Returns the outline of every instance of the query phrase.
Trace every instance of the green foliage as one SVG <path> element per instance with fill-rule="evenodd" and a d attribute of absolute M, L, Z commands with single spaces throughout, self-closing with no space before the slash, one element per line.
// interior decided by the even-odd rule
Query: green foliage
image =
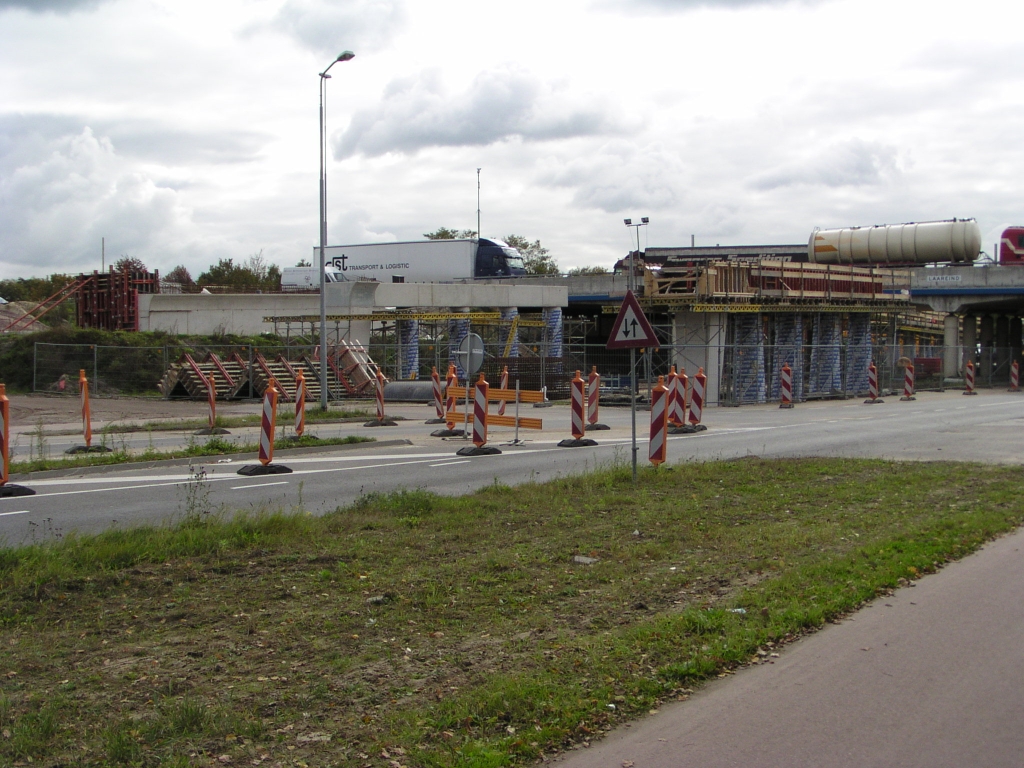
<path fill-rule="evenodd" d="M 462 230 L 453 229 L 445 227 L 440 227 L 432 232 L 422 234 L 426 239 L 433 240 L 463 239 L 474 238 L 478 235 L 475 230 L 466 229 Z"/>
<path fill-rule="evenodd" d="M 23 278 L 0 280 L 0 297 L 10 302 L 22 301 L 26 302 L 39 303 L 57 293 L 74 280 L 73 276 L 65 274 L 54 274 L 44 278 Z M 42 321 L 49 325 L 54 325 L 64 322 L 71 322 L 75 315 L 75 308 L 73 302 L 65 302 L 43 317 Z"/>
<path fill-rule="evenodd" d="M 609 274 L 610 270 L 602 266 L 585 266 L 581 267 L 576 267 L 569 270 L 568 275 L 572 276 L 581 275 L 600 275 Z"/>
<path fill-rule="evenodd" d="M 222 259 L 200 275 L 197 282 L 199 286 L 222 286 L 245 291 L 279 291 L 281 287 L 281 272 L 277 266 L 268 264 L 261 251 L 251 256 L 243 263 L 236 265 L 232 258 Z"/>
<path fill-rule="evenodd" d="M 115 272 L 147 272 L 148 270 L 145 264 L 139 258 L 123 255 L 114 265 Z"/>
<path fill-rule="evenodd" d="M 518 250 L 523 257 L 527 274 L 543 275 L 548 274 L 554 275 L 559 274 L 559 269 L 556 261 L 547 248 L 543 247 L 538 239 L 531 243 L 527 238 L 514 234 L 509 234 L 503 239 L 507 244 Z"/>
<path fill-rule="evenodd" d="M 164 275 L 164 280 L 181 284 L 183 286 L 193 286 L 195 282 L 187 268 L 183 265 L 177 265 Z"/>

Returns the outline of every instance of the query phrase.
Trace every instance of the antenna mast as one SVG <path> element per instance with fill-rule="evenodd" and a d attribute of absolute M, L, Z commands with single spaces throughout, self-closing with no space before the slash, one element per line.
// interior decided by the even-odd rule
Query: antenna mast
<path fill-rule="evenodd" d="M 482 237 L 480 225 L 480 191 L 481 187 L 480 182 L 480 176 L 481 168 L 477 168 L 477 179 L 478 183 L 477 198 L 477 238 L 479 239 Z"/>

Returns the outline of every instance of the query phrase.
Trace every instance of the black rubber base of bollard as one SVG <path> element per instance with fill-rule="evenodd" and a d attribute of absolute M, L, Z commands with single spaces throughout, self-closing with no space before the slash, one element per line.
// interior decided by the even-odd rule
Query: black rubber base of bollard
<path fill-rule="evenodd" d="M 595 440 L 587 438 L 575 438 L 571 439 L 567 438 L 560 441 L 557 445 L 559 447 L 571 448 L 582 447 L 588 447 L 597 446 L 598 444 Z"/>
<path fill-rule="evenodd" d="M 668 434 L 691 434 L 704 431 L 707 431 L 707 427 L 702 424 L 686 424 L 688 425 L 676 426 L 668 426 Z"/>
<path fill-rule="evenodd" d="M 794 408 L 794 404 L 790 402 L 791 403 L 781 403 L 779 407 L 781 408 L 779 409 L 792 409 Z"/>
<path fill-rule="evenodd" d="M 363 424 L 364 427 L 382 427 L 397 426 L 396 422 L 390 419 L 386 418 L 382 420 L 378 420 L 374 419 Z"/>
<path fill-rule="evenodd" d="M 553 403 L 549 401 L 543 401 L 545 402 L 534 403 L 533 406 L 535 408 L 545 408 L 552 407 Z"/>
<path fill-rule="evenodd" d="M 430 419 L 423 422 L 428 425 L 444 424 L 447 423 L 446 419 L 440 418 Z"/>
<path fill-rule="evenodd" d="M 916 400 L 916 397 L 912 396 L 904 396 L 900 398 L 900 401 L 912 401 Z"/>
<path fill-rule="evenodd" d="M 880 398 L 870 399 L 870 398 L 866 400 L 865 399 L 864 404 L 884 404 L 884 400 Z"/>
<path fill-rule="evenodd" d="M 221 435 L 230 434 L 229 430 L 219 427 L 213 428 L 205 428 L 196 431 L 192 434 L 198 436 L 215 435 Z"/>
<path fill-rule="evenodd" d="M 26 487 L 15 484 L 7 484 L 0 487 L 0 498 L 4 498 L 28 496 L 35 495 L 36 491 Z"/>
<path fill-rule="evenodd" d="M 237 470 L 237 474 L 247 476 L 258 476 L 282 474 L 288 474 L 293 472 L 292 468 L 282 465 L 276 465 L 272 463 L 267 465 L 258 464 L 254 465 L 246 465 Z"/>
<path fill-rule="evenodd" d="M 65 450 L 65 454 L 97 453 L 102 453 L 113 452 L 110 447 L 100 445 L 96 446 L 88 446 L 80 445 Z"/>
<path fill-rule="evenodd" d="M 498 448 L 490 446 L 477 446 L 469 446 L 459 449 L 456 453 L 457 456 L 480 456 L 499 455 L 502 453 Z"/>
<path fill-rule="evenodd" d="M 601 423 L 587 424 L 584 431 L 599 431 L 610 430 L 609 426 Z"/>
<path fill-rule="evenodd" d="M 460 429 L 445 429 L 443 430 L 436 430 L 430 433 L 430 436 L 437 437 L 465 437 L 465 431 Z"/>
<path fill-rule="evenodd" d="M 972 395 L 977 395 L 977 391 L 965 391 L 961 394 L 965 395 L 974 396 Z"/>

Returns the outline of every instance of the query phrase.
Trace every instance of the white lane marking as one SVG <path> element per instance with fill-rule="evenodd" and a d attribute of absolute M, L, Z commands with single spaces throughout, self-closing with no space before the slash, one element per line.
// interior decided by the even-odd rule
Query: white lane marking
<path fill-rule="evenodd" d="M 230 490 L 249 489 L 255 489 L 279 485 L 283 485 L 288 484 L 289 481 L 279 481 L 277 482 L 265 483 L 253 485 L 243 485 L 230 487 Z"/>
<path fill-rule="evenodd" d="M 993 407 L 1012 405 L 1016 404 L 1015 402 L 1007 401 L 1001 402 L 981 404 L 974 406 L 978 408 Z"/>
<path fill-rule="evenodd" d="M 431 468 L 452 466 L 461 464 L 470 463 L 471 459 L 466 459 L 444 463 L 434 464 L 429 465 Z"/>
<path fill-rule="evenodd" d="M 0 516 L 8 516 L 13 515 L 26 514 L 30 513 L 30 510 L 22 510 L 20 511 L 13 511 L 0 513 Z"/>

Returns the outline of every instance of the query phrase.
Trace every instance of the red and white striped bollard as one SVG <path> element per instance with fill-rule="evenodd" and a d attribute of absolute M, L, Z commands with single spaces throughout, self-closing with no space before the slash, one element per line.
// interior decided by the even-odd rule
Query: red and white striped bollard
<path fill-rule="evenodd" d="M 663 376 L 659 376 L 657 384 L 651 391 L 651 415 L 649 449 L 649 462 L 657 467 L 666 460 L 668 423 L 667 410 L 669 390 L 665 385 Z"/>
<path fill-rule="evenodd" d="M 691 394 L 689 412 L 689 421 L 692 428 L 699 427 L 702 416 L 702 408 L 704 401 L 707 377 L 704 373 L 703 367 L 700 367 L 697 374 L 693 378 L 693 383 Z"/>
<path fill-rule="evenodd" d="M 599 420 L 600 376 L 597 371 L 596 366 L 593 366 L 587 381 L 587 420 L 588 426 L 596 425 Z"/>
<path fill-rule="evenodd" d="M 913 362 L 908 362 L 905 371 L 903 396 L 901 397 L 901 401 L 908 401 L 917 400 L 914 396 L 915 380 L 915 370 Z"/>
<path fill-rule="evenodd" d="M 278 392 L 275 381 L 271 379 L 264 396 L 261 423 L 261 429 L 258 459 L 263 466 L 269 465 L 273 459 L 276 424 L 276 417 L 278 401 Z"/>
<path fill-rule="evenodd" d="M 499 389 L 507 390 L 509 383 L 509 376 L 508 367 L 504 366 L 500 376 L 499 385 Z M 506 401 L 502 400 L 498 402 L 497 415 L 504 415 L 506 407 Z"/>
<path fill-rule="evenodd" d="M 302 437 L 304 433 L 305 421 L 306 383 L 302 370 L 297 370 L 296 379 L 295 412 L 294 428 L 297 437 Z"/>
<path fill-rule="evenodd" d="M 685 395 L 682 389 L 682 383 L 674 365 L 670 369 L 667 379 L 668 398 L 667 417 L 669 426 L 675 428 L 683 426 L 686 418 L 685 409 Z"/>
<path fill-rule="evenodd" d="M 453 416 L 456 406 L 456 398 L 451 392 L 453 387 L 458 387 L 457 373 L 454 364 L 450 364 L 446 378 L 446 416 L 447 420 L 446 424 L 449 431 L 454 430 L 455 424 Z"/>
<path fill-rule="evenodd" d="M 10 405 L 9 400 L 6 395 L 6 384 L 0 384 L 0 461 L 2 461 L 2 466 L 0 466 L 0 486 L 5 486 L 9 478 L 9 425 Z"/>
<path fill-rule="evenodd" d="M 780 408 L 793 408 L 792 393 L 792 370 L 787 362 L 783 364 L 781 371 L 781 378 L 780 387 L 781 399 Z"/>
<path fill-rule="evenodd" d="M 83 430 L 84 440 L 86 448 L 91 447 L 92 434 L 91 425 L 91 417 L 88 382 L 84 369 L 80 369 L 80 376 L 79 381 L 81 397 L 81 407 L 83 423 Z"/>
<path fill-rule="evenodd" d="M 376 403 L 376 417 L 378 422 L 383 422 L 385 418 L 384 391 L 384 377 L 378 367 L 376 374 L 376 387 L 375 391 Z"/>
<path fill-rule="evenodd" d="M 1020 392 L 1019 381 L 1019 362 L 1015 360 L 1011 363 L 1010 376 L 1010 387 L 1008 391 L 1013 392 Z"/>
<path fill-rule="evenodd" d="M 574 439 L 578 440 L 584 437 L 585 432 L 584 419 L 584 382 L 580 375 L 580 371 L 576 370 L 574 378 L 571 381 L 571 433 Z"/>
<path fill-rule="evenodd" d="M 962 394 L 969 395 L 976 395 L 975 386 L 975 367 L 973 361 L 968 361 L 965 370 L 965 392 Z"/>
<path fill-rule="evenodd" d="M 487 441 L 488 394 L 489 386 L 482 373 L 480 373 L 478 380 L 474 387 L 474 405 L 472 434 L 472 441 L 477 448 L 482 448 Z"/>
<path fill-rule="evenodd" d="M 878 376 L 876 367 L 873 361 L 868 365 L 868 399 L 864 401 L 867 404 L 883 403 L 879 396 Z"/>

